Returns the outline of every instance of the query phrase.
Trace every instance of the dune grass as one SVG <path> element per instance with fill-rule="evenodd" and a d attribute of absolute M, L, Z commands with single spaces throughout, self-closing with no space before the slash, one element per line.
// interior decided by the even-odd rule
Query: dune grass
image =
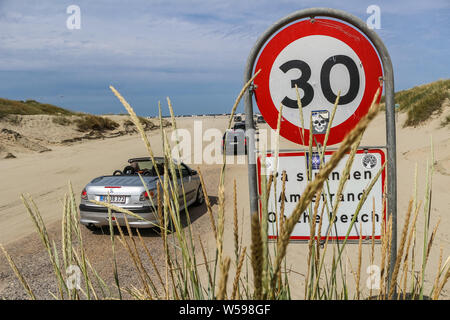
<path fill-rule="evenodd" d="M 73 115 L 77 114 L 76 112 L 52 105 L 51 104 L 41 103 L 34 100 L 19 101 L 1 98 L 0 99 L 0 118 L 10 114 L 23 115 L 35 115 L 39 114 L 58 115 Z"/>
<path fill-rule="evenodd" d="M 130 263 L 134 265 L 140 280 L 140 287 L 124 287 L 117 267 L 113 218 L 115 210 L 139 218 L 133 213 L 108 203 L 99 203 L 108 208 L 109 224 L 113 257 L 114 284 L 109 286 L 92 266 L 83 240 L 75 196 L 71 186 L 65 198 L 62 218 L 61 251 L 56 250 L 55 240 L 50 239 L 39 211 L 32 198 L 26 194 L 22 196 L 25 207 L 33 221 L 53 267 L 59 291 L 52 294 L 57 299 L 123 299 L 125 293 L 136 299 L 292 299 L 292 282 L 297 281 L 286 263 L 287 248 L 290 244 L 289 238 L 296 222 L 306 210 L 310 215 L 318 213 L 318 205 L 313 206 L 312 199 L 314 195 L 327 194 L 327 177 L 349 151 L 350 155 L 342 174 L 348 174 L 362 135 L 379 110 L 375 96 L 369 112 L 347 136 L 324 166 L 323 160 L 318 175 L 314 179 L 310 173 L 308 184 L 293 212 L 285 212 L 282 202 L 280 217 L 287 216 L 277 221 L 278 235 L 276 242 L 269 242 L 267 235 L 267 203 L 271 188 L 275 188 L 276 177 L 263 175 L 261 179 L 262 190 L 261 197 L 262 211 L 260 220 L 257 214 L 252 215 L 250 230 L 244 230 L 238 216 L 240 210 L 246 211 L 248 204 L 237 202 L 236 184 L 231 198 L 225 197 L 226 161 L 221 168 L 218 190 L 218 205 L 215 210 L 211 206 L 201 170 L 199 174 L 214 239 L 207 239 L 196 233 L 186 209 L 187 226 L 183 227 L 180 218 L 181 214 L 176 195 L 179 186 L 175 173 L 182 167 L 173 161 L 167 134 L 160 117 L 160 129 L 166 165 L 163 172 L 157 172 L 159 182 L 155 199 L 150 198 L 150 204 L 158 214 L 164 257 L 162 265 L 156 265 L 138 230 L 136 238 L 127 223 L 126 229 L 116 225 L 119 232 L 118 240 L 129 254 Z M 441 254 L 435 278 L 429 280 L 434 284 L 429 291 L 425 291 L 426 269 L 434 243 L 437 226 L 430 226 L 432 164 L 430 160 L 426 183 L 424 206 L 415 193 L 411 199 L 402 229 L 396 265 L 390 265 L 390 255 L 392 228 L 392 220 L 383 221 L 381 242 L 377 248 L 372 240 L 370 257 L 363 257 L 361 236 L 357 246 L 358 258 L 352 263 L 346 260 L 345 249 L 348 245 L 347 238 L 356 221 L 360 209 L 375 182 L 384 168 L 374 177 L 360 201 L 344 241 L 330 241 L 331 229 L 326 230 L 326 238 L 324 242 L 316 235 L 323 235 L 322 226 L 311 225 L 311 240 L 306 244 L 309 252 L 307 261 L 297 261 L 308 265 L 303 298 L 315 300 L 348 299 L 438 299 L 450 276 L 450 257 L 444 261 Z M 379 266 L 379 289 L 364 290 L 361 279 L 361 264 L 364 259 L 370 259 L 371 263 Z M 143 141 L 149 155 L 154 162 L 154 153 L 143 124 L 132 108 L 116 89 L 110 88 L 127 110 Z M 83 274 L 83 286 L 78 289 L 70 288 L 65 270 L 72 265 L 78 266 Z M 16 275 L 31 299 L 36 299 L 35 294 L 6 250 L 1 247 Z M 233 208 L 233 239 L 224 239 L 226 205 Z M 326 196 L 320 215 L 336 216 L 339 207 L 339 203 Z M 424 227 L 423 249 L 420 253 L 416 235 L 417 223 L 421 210 L 425 220 Z M 212 240 L 215 245 L 213 260 L 205 250 L 204 243 Z M 311 140 L 307 151 L 319 152 L 323 159 L 327 146 L 313 147 Z M 251 82 L 249 81 L 240 93 L 233 106 L 228 127 L 243 93 Z M 171 115 L 171 129 L 177 128 L 172 105 L 168 98 L 168 104 Z M 225 241 L 233 241 L 233 253 L 224 252 L 223 245 Z M 355 267 L 353 281 L 345 270 L 348 264 Z M 243 232 L 251 235 L 251 244 L 243 243 Z M 338 194 L 342 192 L 346 179 L 342 179 Z M 152 264 L 146 267 L 143 260 L 146 256 Z M 414 259 L 422 253 L 421 265 Z M 393 275 L 389 287 L 388 282 L 389 270 Z M 247 219 L 250 215 L 247 211 L 240 219 Z M 145 256 L 141 254 L 139 248 L 144 248 Z M 277 191 L 284 193 L 284 177 L 282 190 Z M 155 277 L 150 276 L 151 270 Z"/>
<path fill-rule="evenodd" d="M 407 119 L 403 125 L 404 127 L 411 126 L 416 126 L 429 119 L 432 114 L 441 112 L 443 104 L 446 101 L 450 102 L 450 79 L 445 79 L 404 90 L 395 93 L 394 99 L 396 104 L 399 104 L 399 112 L 407 112 Z M 450 122 L 444 119 L 441 125 L 445 126 Z M 381 103 L 384 104 L 384 97 L 382 97 Z"/>
<path fill-rule="evenodd" d="M 138 117 L 140 121 L 143 126 L 144 130 L 150 130 L 158 128 L 158 126 L 151 121 L 143 117 Z M 127 120 L 124 122 L 124 126 L 135 127 L 134 123 L 131 120 Z"/>
<path fill-rule="evenodd" d="M 77 124 L 76 125 L 78 130 L 82 132 L 92 131 L 108 131 L 116 129 L 119 125 L 118 123 L 106 117 L 92 115 L 84 115 L 73 121 Z"/>
<path fill-rule="evenodd" d="M 64 126 L 70 125 L 72 124 L 72 120 L 69 117 L 65 116 L 56 116 L 52 118 L 52 122 L 59 125 Z"/>

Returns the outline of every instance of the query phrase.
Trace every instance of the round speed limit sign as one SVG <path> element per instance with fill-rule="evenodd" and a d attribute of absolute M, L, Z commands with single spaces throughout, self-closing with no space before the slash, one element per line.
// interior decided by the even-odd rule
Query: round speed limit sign
<path fill-rule="evenodd" d="M 264 119 L 272 128 L 276 129 L 280 105 L 283 104 L 280 135 L 293 142 L 305 145 L 309 144 L 309 135 L 313 133 L 315 142 L 323 143 L 327 127 L 331 126 L 328 144 L 340 143 L 348 133 L 368 111 L 376 90 L 381 86 L 382 69 L 379 57 L 373 46 L 361 32 L 346 24 L 335 20 L 322 18 L 299 21 L 282 29 L 269 40 L 260 53 L 254 70 L 262 70 L 254 81 L 256 102 Z M 301 138 L 301 122 L 295 87 L 298 87 L 302 106 L 304 139 Z M 339 90 L 341 97 L 333 120 L 330 124 L 330 118 Z M 312 118 L 312 127 L 309 126 Z"/>

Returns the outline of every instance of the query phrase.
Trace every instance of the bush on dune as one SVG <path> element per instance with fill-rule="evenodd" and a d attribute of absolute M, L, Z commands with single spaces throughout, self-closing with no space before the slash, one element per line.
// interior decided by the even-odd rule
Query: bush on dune
<path fill-rule="evenodd" d="M 406 127 L 419 125 L 429 119 L 432 114 L 441 112 L 444 102 L 450 98 L 450 79 L 436 81 L 425 85 L 423 85 L 414 87 L 410 89 L 400 91 L 395 93 L 394 102 L 399 105 L 399 111 L 407 113 L 407 118 L 403 126 Z M 443 126 L 450 123 L 444 119 L 442 123 Z M 385 104 L 385 97 L 383 96 L 380 103 Z"/>
<path fill-rule="evenodd" d="M 93 130 L 94 131 L 108 131 L 116 129 L 119 125 L 118 123 L 108 118 L 99 116 L 91 115 L 84 115 L 79 119 L 75 120 L 75 122 L 79 131 L 84 132 Z"/>

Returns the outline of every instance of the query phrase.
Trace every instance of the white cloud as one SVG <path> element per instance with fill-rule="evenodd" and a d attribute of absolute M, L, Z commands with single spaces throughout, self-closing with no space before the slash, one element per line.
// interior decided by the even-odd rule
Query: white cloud
<path fill-rule="evenodd" d="M 203 6 L 205 16 L 209 14 L 212 18 L 204 21 L 191 15 L 196 12 L 188 7 L 178 8 L 175 12 L 186 9 L 185 13 L 178 15 L 169 14 L 162 10 L 162 4 L 156 5 L 156 11 L 150 7 L 140 13 L 136 11 L 139 6 L 128 9 L 116 5 L 114 13 L 110 7 L 103 7 L 99 4 L 92 6 L 88 3 L 80 3 L 81 13 L 81 30 L 66 30 L 65 20 L 68 16 L 64 6 L 41 6 L 39 9 L 19 6 L 15 3 L 0 20 L 0 29 L 6 31 L 1 35 L 2 44 L 0 55 L 7 58 L 0 60 L 0 69 L 43 70 L 56 70 L 69 65 L 77 64 L 89 67 L 106 67 L 116 65 L 147 68 L 166 68 L 182 70 L 194 67 L 223 69 L 224 64 L 234 67 L 238 66 L 237 59 L 241 60 L 256 38 L 258 30 L 247 28 L 232 19 L 232 12 L 226 12 L 216 20 L 216 9 L 228 7 L 218 2 L 216 7 Z"/>

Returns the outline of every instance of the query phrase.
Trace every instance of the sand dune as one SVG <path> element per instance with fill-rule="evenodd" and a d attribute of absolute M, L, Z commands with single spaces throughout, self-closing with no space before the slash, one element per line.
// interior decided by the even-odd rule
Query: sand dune
<path fill-rule="evenodd" d="M 98 130 L 80 131 L 74 122 L 81 117 L 66 115 L 62 116 L 48 115 L 10 115 L 0 119 L 0 159 L 5 157 L 8 154 L 12 154 L 16 157 L 20 157 L 22 154 L 37 153 L 49 151 L 55 146 L 66 145 L 87 140 L 104 139 L 133 134 L 137 132 L 134 126 L 129 124 L 129 116 L 113 115 L 104 116 L 120 124 L 115 130 L 106 130 L 102 131 Z M 167 126 L 167 121 L 163 123 Z M 156 123 L 154 128 L 157 128 Z"/>

